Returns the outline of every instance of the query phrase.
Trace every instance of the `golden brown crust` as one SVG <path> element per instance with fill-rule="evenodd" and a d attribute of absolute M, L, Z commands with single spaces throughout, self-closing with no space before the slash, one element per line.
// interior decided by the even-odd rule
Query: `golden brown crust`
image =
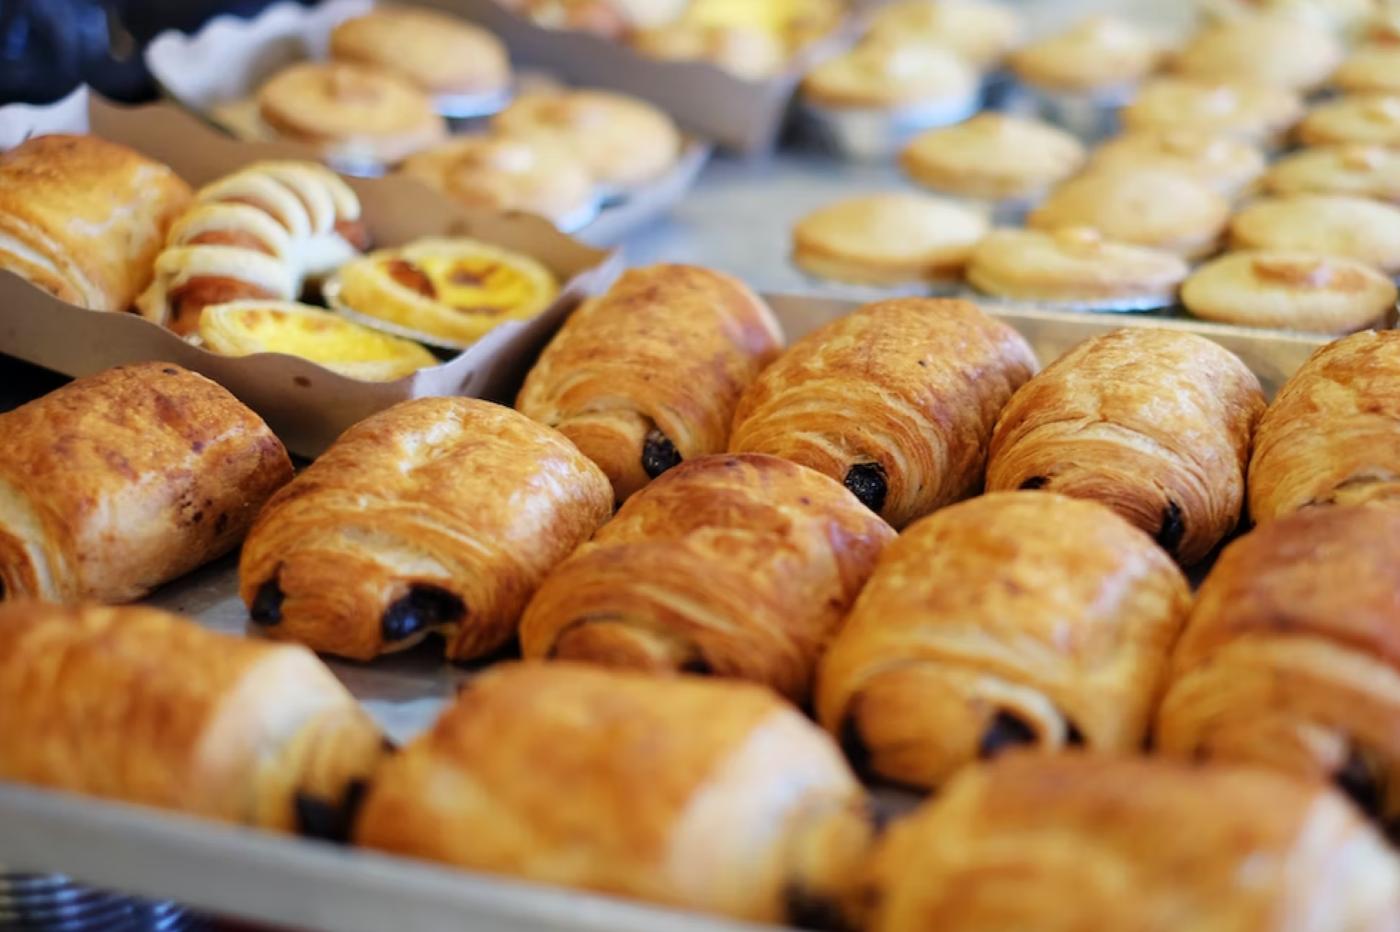
<path fill-rule="evenodd" d="M 224 389 L 203 377 L 167 363 L 147 363 L 116 368 L 75 382 L 0 417 L 0 589 L 0 596 L 28 596 L 66 602 L 90 599 L 108 602 L 131 601 L 237 546 L 263 503 L 292 476 L 287 452 L 265 423 Z"/>
<path fill-rule="evenodd" d="M 1054 758 L 1016 755 L 987 766 L 967 769 L 942 795 L 890 830 L 869 865 L 867 898 L 873 905 L 864 927 L 874 932 L 913 932 L 937 928 L 973 932 L 1018 929 L 1070 932 L 1111 927 L 1139 932 L 1176 932 L 1187 929 L 1215 932 L 1322 932 L 1393 929 L 1400 898 L 1400 871 L 1383 841 L 1336 795 L 1317 785 L 1250 768 L 1197 768 L 1159 760 L 1070 755 Z"/>
<path fill-rule="evenodd" d="M 503 43 L 490 32 L 455 16 L 417 7 L 383 6 L 338 24 L 330 33 L 329 50 L 332 58 L 379 66 L 400 74 L 431 94 L 468 94 L 504 90 L 512 78 L 508 54 Z"/>
<path fill-rule="evenodd" d="M 369 777 L 386 751 L 378 729 L 339 682 L 309 651 L 214 633 L 176 616 L 146 608 L 63 607 L 18 601 L 0 607 L 0 778 L 112 799 L 177 810 L 212 819 L 286 831 L 299 827 L 297 809 L 310 801 L 334 811 L 346 803 L 353 783 Z"/>
<path fill-rule="evenodd" d="M 1266 403 L 1257 379 L 1239 358 L 1208 339 L 1190 333 L 1134 327 L 1094 338 L 1071 350 L 1020 389 L 1003 410 L 991 442 L 987 475 L 987 489 L 1044 488 L 1108 505 L 1188 566 L 1202 559 L 1238 524 L 1245 496 L 1245 471 L 1253 432 Z"/>
<path fill-rule="evenodd" d="M 832 479 L 790 462 L 761 454 L 707 456 L 674 468 L 627 501 L 617 516 L 546 579 L 521 620 L 521 649 L 527 658 L 560 658 L 651 670 L 700 672 L 761 682 L 801 703 L 807 700 L 816 660 L 863 585 L 882 547 L 895 536 L 893 530 Z"/>
<path fill-rule="evenodd" d="M 502 406 L 457 397 L 406 401 L 357 424 L 264 507 L 244 546 L 240 567 L 240 594 L 263 631 L 274 638 L 299 641 L 319 651 L 365 660 L 413 645 L 435 629 L 446 634 L 448 658 L 466 659 L 494 651 L 512 636 L 519 614 L 546 572 L 592 534 L 611 512 L 611 496 L 604 476 L 563 437 Z"/>
<path fill-rule="evenodd" d="M 169 168 L 120 145 L 91 136 L 48 135 L 31 139 L 0 156 L 0 268 L 16 272 L 69 303 L 104 311 L 126 311 L 150 279 L 152 261 L 162 245 L 168 225 L 190 200 L 191 189 Z"/>
<path fill-rule="evenodd" d="M 897 528 L 936 508 L 970 494 L 981 484 L 987 441 L 1000 408 L 1037 367 L 1032 350 L 1016 332 L 964 300 L 910 298 L 873 303 L 808 335 L 765 371 L 745 393 L 736 411 L 730 450 L 775 454 L 819 471 L 850 487 L 866 504 Z"/>
<path fill-rule="evenodd" d="M 1262 523 L 1310 506 L 1400 500 L 1400 331 L 1367 331 L 1347 337 L 1319 349 L 1286 383 L 1260 420 L 1249 470 L 1249 509 L 1254 522 Z"/>
<path fill-rule="evenodd" d="M 1376 507 L 1312 508 L 1269 522 L 1228 547 L 1202 586 L 1173 663 L 1173 682 L 1163 702 L 1158 723 L 1158 747 L 1184 756 L 1258 763 L 1306 777 L 1335 780 L 1369 814 L 1398 829 L 1400 821 L 1400 737 L 1393 725 L 1400 717 L 1400 628 L 1394 623 L 1400 599 L 1400 511 Z"/>
<path fill-rule="evenodd" d="M 664 264 L 628 270 L 603 297 L 576 310 L 541 355 L 520 392 L 516 407 L 529 417 L 560 430 L 607 473 L 620 503 L 676 462 L 724 450 L 739 395 L 778 353 L 783 339 L 778 324 L 763 301 L 739 281 L 724 274 L 693 266 Z"/>
<path fill-rule="evenodd" d="M 956 125 L 927 130 L 914 138 L 900 153 L 900 165 L 918 184 L 956 195 L 994 200 L 1034 197 L 1077 171 L 1085 161 L 1085 147 L 1076 137 L 1058 128 L 1036 120 L 987 111 Z"/>
<path fill-rule="evenodd" d="M 500 665 L 472 682 L 432 729 L 387 765 L 371 790 L 355 835 L 358 844 L 459 866 L 764 921 L 786 920 L 785 896 L 833 896 L 851 877 L 868 837 L 863 792 L 828 738 L 773 694 L 751 685 L 682 678 L 661 679 L 571 664 Z"/>
<path fill-rule="evenodd" d="M 969 762 L 1021 743 L 1052 751 L 1079 744 L 1126 754 L 1142 746 L 1166 670 L 1169 651 L 1190 604 L 1184 576 L 1152 541 L 1102 505 L 1045 492 L 992 493 L 943 510 L 915 524 L 887 549 L 820 667 L 817 698 L 818 717 L 874 775 L 920 787 L 936 787 Z"/>

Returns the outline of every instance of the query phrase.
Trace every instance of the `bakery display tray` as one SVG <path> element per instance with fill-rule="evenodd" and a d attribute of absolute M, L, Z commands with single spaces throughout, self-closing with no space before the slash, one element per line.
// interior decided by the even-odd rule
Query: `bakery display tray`
<path fill-rule="evenodd" d="M 292 927 L 353 932 L 440 930 L 678 932 L 751 928 L 742 924 L 441 867 L 431 864 L 221 825 L 159 811 L 0 783 L 0 863 L 18 871 L 60 871 L 94 885 L 154 898 L 175 899 L 201 910 Z M 1044 365 L 1081 340 L 1121 327 L 1167 327 L 1205 334 L 1239 355 L 1257 374 L 1270 396 L 1325 338 L 1170 320 L 1077 315 L 1025 307 L 987 306 L 1026 336 Z M 445 663 L 439 642 L 430 641 L 413 650 L 365 664 L 331 660 L 328 664 L 396 742 L 405 742 L 427 727 L 476 667 Z M 240 635 L 245 632 L 246 612 L 237 595 L 236 561 L 230 556 L 158 591 L 151 604 L 194 617 L 209 628 Z M 854 309 L 856 301 L 793 295 L 767 296 L 791 340 Z M 886 807 L 907 806 L 912 798 L 885 794 L 878 800 Z"/>

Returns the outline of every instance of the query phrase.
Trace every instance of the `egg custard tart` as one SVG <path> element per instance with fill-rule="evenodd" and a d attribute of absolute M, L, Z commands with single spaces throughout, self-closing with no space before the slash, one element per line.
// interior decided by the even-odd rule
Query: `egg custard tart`
<path fill-rule="evenodd" d="M 426 238 L 395 249 L 380 250 L 344 265 L 326 289 L 328 297 L 340 310 L 364 316 L 393 331 L 444 347 L 464 348 L 504 321 L 530 318 L 546 308 L 558 292 L 558 284 L 549 270 L 532 258 L 468 238 Z"/>
<path fill-rule="evenodd" d="M 200 317 L 198 335 L 207 350 L 232 357 L 267 352 L 303 357 L 346 376 L 365 381 L 392 381 L 438 363 L 436 358 L 422 346 L 404 339 L 381 333 L 324 310 L 294 302 L 251 300 L 241 300 L 204 307 Z"/>

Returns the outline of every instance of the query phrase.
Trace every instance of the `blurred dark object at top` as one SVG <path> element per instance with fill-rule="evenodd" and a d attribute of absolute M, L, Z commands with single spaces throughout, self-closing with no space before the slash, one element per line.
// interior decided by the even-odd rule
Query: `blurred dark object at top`
<path fill-rule="evenodd" d="M 67 95 L 83 81 L 110 98 L 132 102 L 152 99 L 157 91 L 141 60 L 141 51 L 154 36 L 167 29 L 193 31 L 218 14 L 255 15 L 274 0 L 0 0 L 0 102 L 50 103 Z M 309 6 L 314 0 L 296 0 Z"/>

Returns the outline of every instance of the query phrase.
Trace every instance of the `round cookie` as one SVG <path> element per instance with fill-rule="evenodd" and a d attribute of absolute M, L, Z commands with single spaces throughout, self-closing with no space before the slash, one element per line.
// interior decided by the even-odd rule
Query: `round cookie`
<path fill-rule="evenodd" d="M 1298 139 L 1303 145 L 1312 146 L 1332 144 L 1369 144 L 1393 147 L 1400 146 L 1400 96 L 1378 95 L 1359 95 L 1345 97 L 1319 104 L 1304 117 L 1297 130 Z"/>
<path fill-rule="evenodd" d="M 488 31 L 453 16 L 420 8 L 383 6 L 338 24 L 330 35 L 330 54 L 333 59 L 372 65 L 399 74 L 431 94 L 472 94 L 504 91 L 509 85 L 512 73 L 505 45 Z"/>
<path fill-rule="evenodd" d="M 1364 94 L 1369 93 L 1400 94 L 1400 44 L 1382 44 L 1378 43 L 1363 47 L 1353 52 L 1333 75 L 1331 81 L 1332 86 L 1345 94 Z"/>
<path fill-rule="evenodd" d="M 1026 45 L 1010 56 L 1010 68 L 1022 81 L 1044 90 L 1082 93 L 1113 89 L 1134 85 L 1144 78 L 1156 67 L 1161 55 L 1161 48 L 1149 35 L 1125 20 L 1109 16 L 1094 16 L 1081 21 L 1066 31 Z"/>
<path fill-rule="evenodd" d="M 1052 232 L 1012 229 L 996 230 L 983 239 L 973 251 L 966 270 L 967 280 L 982 293 L 1012 300 L 1102 304 L 1119 308 L 1168 305 L 1190 270 L 1185 261 L 1172 253 L 1105 240 L 1094 230 L 1086 228 L 1065 228 Z"/>
<path fill-rule="evenodd" d="M 1165 250 L 1191 259 L 1212 252 L 1228 220 L 1229 204 L 1223 196 L 1190 176 L 1178 171 L 1147 167 L 1143 168 L 1094 170 L 1080 175 L 1060 186 L 1028 216 L 1027 225 L 1033 229 L 1052 230 L 1065 227 L 1090 227 L 1108 239 Z"/>
<path fill-rule="evenodd" d="M 1249 81 L 1296 91 L 1308 91 L 1323 84 L 1342 61 L 1344 51 L 1336 37 L 1330 32 L 1288 15 L 1261 13 L 1222 20 L 1202 29 L 1175 56 L 1173 66 L 1179 73 L 1200 78 Z"/>
<path fill-rule="evenodd" d="M 1008 6 L 985 0 L 901 0 L 883 6 L 873 15 L 868 31 L 869 36 L 886 39 L 914 36 L 942 44 L 979 69 L 993 68 L 1020 42 L 1024 31 L 1024 23 L 1019 13 Z"/>
<path fill-rule="evenodd" d="M 1352 195 L 1400 204 L 1400 151 L 1381 146 L 1362 144 L 1345 144 L 1306 149 L 1279 159 L 1263 177 L 1263 186 L 1269 191 L 1280 194 L 1307 193 L 1326 193 Z"/>
<path fill-rule="evenodd" d="M 988 222 L 982 214 L 952 202 L 914 193 L 890 192 L 847 199 L 824 207 L 801 219 L 793 229 L 795 263 L 817 277 L 853 283 L 889 285 L 923 281 L 945 281 L 958 278 L 974 246 L 987 232 Z"/>
<path fill-rule="evenodd" d="M 1400 272 L 1400 208 L 1363 198 L 1342 195 L 1300 194 L 1258 200 L 1246 206 L 1231 220 L 1230 235 L 1233 247 L 1244 249 L 1312 252 L 1355 259 L 1393 275 Z"/>
<path fill-rule="evenodd" d="M 1295 124 L 1303 113 L 1302 100 L 1295 92 L 1254 82 L 1174 77 L 1160 77 L 1145 83 L 1131 103 L 1120 112 L 1122 123 L 1127 130 L 1166 130 L 1183 129 L 1236 136 L 1267 143 L 1274 143 Z"/>
<path fill-rule="evenodd" d="M 1234 196 L 1252 184 L 1266 169 L 1266 158 L 1257 147 L 1244 139 L 1186 129 L 1133 131 L 1105 142 L 1094 151 L 1091 164 L 1096 169 L 1128 169 L 1150 167 L 1183 172 L 1227 196 Z"/>
<path fill-rule="evenodd" d="M 1397 294 L 1395 285 L 1380 272 L 1356 260 L 1304 252 L 1274 251 L 1248 251 L 1228 254 L 1200 267 L 1183 283 L 1181 300 L 1193 315 L 1211 321 L 1249 326 L 1341 334 L 1365 328 L 1381 322 L 1393 309 Z"/>
<path fill-rule="evenodd" d="M 980 80 L 975 70 L 955 53 L 937 44 L 906 37 L 896 40 L 866 39 L 847 52 L 826 60 L 811 70 L 802 82 L 802 92 L 807 101 L 818 106 L 839 109 L 893 109 L 930 106 L 962 115 L 976 107 L 980 91 Z"/>
<path fill-rule="evenodd" d="M 391 164 L 447 136 L 447 126 L 424 91 L 398 75 L 373 67 L 345 62 L 302 62 L 278 72 L 257 91 L 258 112 L 264 122 L 281 136 L 321 146 L 333 152 L 348 150 Z"/>
<path fill-rule="evenodd" d="M 1075 136 L 1044 122 L 986 111 L 958 125 L 928 130 L 911 141 L 901 154 L 900 163 L 913 180 L 925 186 L 954 195 L 991 200 L 1032 198 L 1076 172 L 1085 162 L 1085 148 Z"/>

